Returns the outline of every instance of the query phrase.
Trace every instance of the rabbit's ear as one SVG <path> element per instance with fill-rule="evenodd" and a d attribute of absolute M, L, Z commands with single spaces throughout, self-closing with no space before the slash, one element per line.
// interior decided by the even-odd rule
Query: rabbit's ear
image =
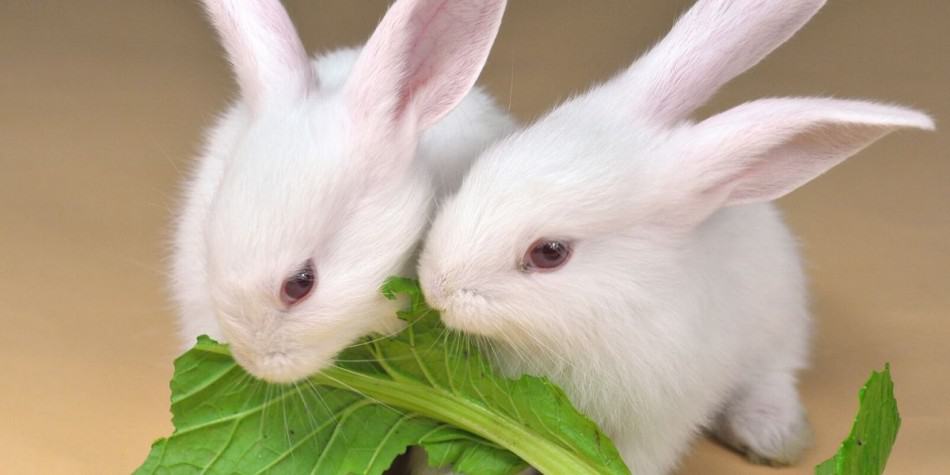
<path fill-rule="evenodd" d="M 312 72 L 307 55 L 292 23 L 279 0 L 204 0 L 204 5 L 220 37 L 231 62 L 243 97 L 255 111 L 274 101 L 292 101 L 300 98 L 314 85 Z"/>
<path fill-rule="evenodd" d="M 798 188 L 892 131 L 902 128 L 934 129 L 934 123 L 929 116 L 911 109 L 865 102 L 814 98 L 765 99 L 747 103 L 709 118 L 686 130 L 676 143 L 674 158 L 659 165 L 664 176 L 659 179 L 667 190 L 685 193 L 678 202 L 682 207 L 679 211 L 702 217 L 718 207 L 774 200 Z"/>
<path fill-rule="evenodd" d="M 502 0 L 398 0 L 391 7 L 362 51 L 346 86 L 349 101 L 358 117 L 379 117 L 391 126 L 396 122 L 422 130 L 432 125 L 456 106 L 473 86 L 484 65 L 500 24 L 506 2 Z"/>
<path fill-rule="evenodd" d="M 633 93 L 636 101 L 637 114 L 664 126 L 681 121 L 711 98 L 721 86 L 755 65 L 799 30 L 824 4 L 825 0 L 700 0 L 681 17 L 667 36 L 627 70 L 621 78 L 625 90 Z"/>

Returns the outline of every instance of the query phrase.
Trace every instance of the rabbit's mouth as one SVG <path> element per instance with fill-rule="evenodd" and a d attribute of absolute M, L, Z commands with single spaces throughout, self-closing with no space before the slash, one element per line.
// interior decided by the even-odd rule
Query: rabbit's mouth
<path fill-rule="evenodd" d="M 490 310 L 491 303 L 483 290 L 468 286 L 461 286 L 457 280 L 446 273 L 429 273 L 424 267 L 419 274 L 420 283 L 427 302 L 432 308 L 440 312 L 442 321 L 448 328 L 468 333 L 491 337 L 492 320 Z"/>
<path fill-rule="evenodd" d="M 244 351 L 236 347 L 232 347 L 232 354 L 240 366 L 253 376 L 268 383 L 281 384 L 291 384 L 302 380 L 332 364 L 333 352 L 301 351 L 284 350 L 260 352 L 260 353 Z"/>
<path fill-rule="evenodd" d="M 442 321 L 450 328 L 468 333 L 490 336 L 495 332 L 490 331 L 493 327 L 491 315 L 487 310 L 489 303 L 488 299 L 481 293 L 473 289 L 459 289 L 445 296 L 441 302 Z"/>

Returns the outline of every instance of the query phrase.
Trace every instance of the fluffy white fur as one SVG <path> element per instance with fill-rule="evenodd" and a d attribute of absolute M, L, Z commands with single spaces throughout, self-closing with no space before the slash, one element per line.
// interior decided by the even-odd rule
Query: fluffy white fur
<path fill-rule="evenodd" d="M 419 276 L 429 303 L 440 309 L 447 326 L 487 337 L 496 344 L 502 366 L 513 374 L 525 372 L 549 376 L 612 437 L 635 475 L 653 475 L 671 472 L 694 436 L 705 428 L 755 459 L 780 464 L 795 462 L 809 442 L 810 433 L 796 389 L 796 374 L 806 363 L 810 325 L 805 284 L 795 241 L 770 201 L 788 193 L 897 127 L 933 128 L 930 119 L 917 111 L 865 102 L 824 99 L 769 99 L 749 103 L 694 124 L 685 119 L 724 83 L 750 67 L 793 34 L 823 5 L 823 0 L 699 0 L 656 47 L 614 79 L 564 104 L 533 125 L 492 146 L 475 164 L 458 192 L 437 214 L 420 257 Z M 520 264 L 531 243 L 542 237 L 573 242 L 573 255 L 563 268 L 552 272 L 524 272 Z"/>
<path fill-rule="evenodd" d="M 295 381 L 324 367 L 343 348 L 366 333 L 391 331 L 399 326 L 392 303 L 380 297 L 379 288 L 386 277 L 412 270 L 411 260 L 437 197 L 456 188 L 471 160 L 491 142 L 513 130 L 513 121 L 481 90 L 470 91 L 482 67 L 500 23 L 505 1 L 471 3 L 453 0 L 397 0 L 363 50 L 343 49 L 309 61 L 279 1 L 205 0 L 206 6 L 234 66 L 242 97 L 209 132 L 208 145 L 184 191 L 185 201 L 176 229 L 172 292 L 179 307 L 182 342 L 188 346 L 202 333 L 230 343 L 236 360 L 254 375 L 275 382 Z M 307 299 L 288 309 L 279 299 L 280 285 L 309 259 L 314 261 L 319 283 Z"/>

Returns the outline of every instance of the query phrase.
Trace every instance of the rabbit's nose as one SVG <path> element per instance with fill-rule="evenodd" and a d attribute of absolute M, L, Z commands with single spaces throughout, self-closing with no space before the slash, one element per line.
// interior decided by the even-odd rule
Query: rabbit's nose
<path fill-rule="evenodd" d="M 439 311 L 444 311 L 446 296 L 451 294 L 447 290 L 447 278 L 443 273 L 429 278 L 424 275 L 420 275 L 420 281 L 423 293 L 428 304 L 433 308 Z"/>

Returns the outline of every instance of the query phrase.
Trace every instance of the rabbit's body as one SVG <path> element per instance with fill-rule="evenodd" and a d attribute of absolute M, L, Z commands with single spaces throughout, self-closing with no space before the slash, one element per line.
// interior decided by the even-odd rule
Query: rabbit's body
<path fill-rule="evenodd" d="M 811 435 L 795 391 L 796 372 L 806 365 L 809 330 L 806 289 L 796 242 L 773 203 L 754 203 L 719 209 L 692 230 L 670 230 L 664 222 L 673 212 L 650 201 L 663 190 L 651 184 L 655 165 L 672 134 L 634 133 L 614 137 L 609 151 L 587 148 L 622 125 L 601 117 L 583 120 L 582 103 L 569 103 L 542 120 L 491 148 L 474 166 L 458 195 L 445 205 L 452 219 L 440 214 L 431 232 L 439 241 L 429 241 L 419 268 L 428 299 L 443 311 L 443 318 L 450 327 L 492 338 L 501 368 L 512 376 L 524 374 L 544 375 L 566 390 L 580 410 L 593 419 L 615 443 L 634 473 L 660 474 L 669 472 L 696 434 L 705 429 L 770 463 L 791 463 L 809 443 Z M 428 268 L 469 267 L 464 274 L 486 274 L 509 265 L 512 254 L 501 255 L 488 241 L 507 243 L 504 234 L 567 235 L 577 242 L 573 253 L 592 257 L 597 263 L 572 262 L 574 276 L 545 275 L 522 282 L 477 280 L 471 293 L 448 302 L 432 285 Z M 599 158 L 567 177 L 559 157 L 587 157 L 599 152 Z M 563 136 L 566 129 L 594 141 L 554 142 L 547 137 Z M 559 180 L 560 196 L 547 196 L 544 181 Z M 475 262 L 457 249 L 488 249 Z M 542 168 L 514 150 L 547 158 Z M 517 215 L 529 205 L 537 215 L 537 221 Z M 458 245 L 465 235 L 479 238 L 478 243 Z M 481 214 L 488 207 L 513 213 Z M 654 150 L 631 158 L 629 150 Z M 526 235 L 519 242 L 533 240 Z"/>
<path fill-rule="evenodd" d="M 398 304 L 385 299 L 378 290 L 387 277 L 411 271 L 416 248 L 439 198 L 455 190 L 471 160 L 490 143 L 509 133 L 514 121 L 485 94 L 473 88 L 500 25 L 505 1 L 399 0 L 393 4 L 368 42 L 360 49 L 342 49 L 311 60 L 279 0 L 203 0 L 232 63 L 241 92 L 240 98 L 210 131 L 206 150 L 184 190 L 184 205 L 176 227 L 172 290 L 180 311 L 181 336 L 187 346 L 201 333 L 228 342 L 235 359 L 254 376 L 273 382 L 294 382 L 328 366 L 339 351 L 369 333 L 394 331 L 402 324 L 394 315 Z"/>
<path fill-rule="evenodd" d="M 529 374 L 545 375 L 569 393 L 573 402 L 609 435 L 635 473 L 654 474 L 668 471 L 700 430 L 706 428 L 727 439 L 736 418 L 754 418 L 759 429 L 770 432 L 741 439 L 760 442 L 751 450 L 776 462 L 792 462 L 811 439 L 798 401 L 771 400 L 794 392 L 795 373 L 806 364 L 809 323 L 804 285 L 795 243 L 772 205 L 756 204 L 721 210 L 686 240 L 646 251 L 653 256 L 665 256 L 651 262 L 633 255 L 618 259 L 618 265 L 638 270 L 631 279 L 630 273 L 612 275 L 605 269 L 604 280 L 626 280 L 622 288 L 603 286 L 598 282 L 586 282 L 605 294 L 581 288 L 562 291 L 584 293 L 600 302 L 588 316 L 565 315 L 570 318 L 589 318 L 582 333 L 548 341 L 542 333 L 510 343 L 506 338 L 494 338 L 501 366 L 512 375 Z M 613 238 L 644 251 L 645 242 L 638 243 L 635 228 Z M 639 289 L 622 296 L 623 288 Z M 719 418 L 729 408 L 730 419 Z M 499 328 L 499 333 L 514 332 L 509 328 Z"/>
<path fill-rule="evenodd" d="M 909 109 L 866 102 L 813 98 L 764 99 L 743 104 L 695 123 L 688 116 L 728 80 L 750 68 L 802 26 L 822 5 L 824 0 L 700 0 L 678 21 L 669 35 L 623 73 L 560 106 L 530 126 L 493 145 L 475 163 L 456 194 L 437 212 L 419 260 L 419 279 L 427 299 L 450 328 L 486 337 L 497 345 L 499 364 L 513 375 L 527 373 L 545 375 L 563 387 L 572 401 L 604 428 L 635 475 L 669 474 L 696 434 L 705 429 L 755 460 L 782 465 L 796 461 L 810 441 L 810 432 L 796 388 L 796 372 L 806 364 L 809 332 L 806 290 L 797 245 L 770 201 L 790 192 L 896 128 L 933 128 L 930 117 Z"/>

